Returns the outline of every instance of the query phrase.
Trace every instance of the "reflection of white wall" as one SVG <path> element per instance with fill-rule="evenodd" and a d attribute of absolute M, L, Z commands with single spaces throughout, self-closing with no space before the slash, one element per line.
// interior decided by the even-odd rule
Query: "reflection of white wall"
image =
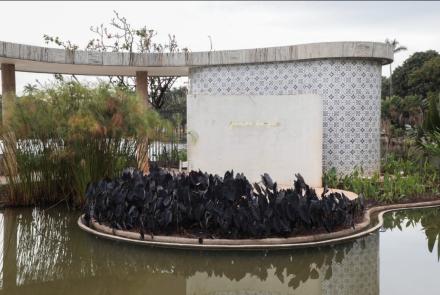
<path fill-rule="evenodd" d="M 342 245 L 330 246 L 338 248 L 338 251 L 343 251 L 346 253 L 338 252 L 337 255 L 342 257 L 342 262 L 337 262 L 334 256 L 331 265 L 324 263 L 319 269 L 314 262 L 309 266 L 310 270 L 316 268 L 320 276 L 315 279 L 309 278 L 294 289 L 288 285 L 290 280 L 295 274 L 295 270 L 292 274 L 288 274 L 284 269 L 282 274 L 283 280 L 281 281 L 275 274 L 275 268 L 270 268 L 267 272 L 268 276 L 265 280 L 261 280 L 256 276 L 249 274 L 238 280 L 232 280 L 223 275 L 219 276 L 214 275 L 210 275 L 206 272 L 198 272 L 187 278 L 186 289 L 186 295 L 208 295 L 214 294 L 218 295 L 223 294 L 233 295 L 244 294 L 296 294 L 319 295 L 379 295 L 379 234 L 377 233 L 355 241 L 350 249 L 346 248 Z M 330 266 L 331 268 L 331 277 L 326 280 L 325 275 Z M 292 252 L 293 257 L 292 264 L 292 268 L 295 268 L 295 253 Z M 316 255 L 312 248 L 308 255 Z M 297 268 L 297 274 L 305 270 Z M 330 250 L 328 254 L 334 253 Z M 255 264 L 259 264 L 256 259 Z M 240 267 L 238 265 L 230 267 Z"/>
<path fill-rule="evenodd" d="M 310 279 L 303 283 L 296 289 L 291 288 L 288 284 L 291 277 L 285 276 L 284 280 L 282 283 L 275 274 L 275 269 L 269 269 L 267 279 L 263 281 L 258 278 L 258 277 L 248 274 L 238 281 L 232 280 L 232 281 L 223 276 L 210 276 L 205 272 L 198 272 L 189 278 L 187 279 L 186 290 L 186 295 L 230 295 L 253 294 L 282 295 L 288 295 L 292 294 L 299 295 L 318 295 L 322 294 L 321 289 L 321 283 L 319 279 Z"/>
<path fill-rule="evenodd" d="M 251 182 L 260 181 L 262 173 L 268 173 L 281 185 L 291 185 L 294 179 L 294 173 L 301 173 L 309 184 L 315 187 L 321 186 L 322 168 L 322 101 L 320 97 L 312 94 L 302 95 L 217 96 L 203 95 L 188 95 L 188 153 L 189 169 L 198 169 L 222 175 L 228 170 L 232 169 L 236 172 L 243 172 Z"/>

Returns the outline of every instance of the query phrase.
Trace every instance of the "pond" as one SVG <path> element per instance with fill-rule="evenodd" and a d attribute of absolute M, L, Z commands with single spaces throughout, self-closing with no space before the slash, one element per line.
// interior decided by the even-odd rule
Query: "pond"
<path fill-rule="evenodd" d="M 45 211 L 37 209 L 7 209 L 1 212 L 0 243 L 1 254 L 0 294 L 222 294 L 431 294 L 438 294 L 440 287 L 439 239 L 440 227 L 440 209 L 428 209 L 396 212 L 386 215 L 384 227 L 378 232 L 349 243 L 325 247 L 267 252 L 203 252 L 184 250 L 157 249 L 98 239 L 80 230 L 75 223 L 79 213 L 59 208 L 53 208 Z"/>

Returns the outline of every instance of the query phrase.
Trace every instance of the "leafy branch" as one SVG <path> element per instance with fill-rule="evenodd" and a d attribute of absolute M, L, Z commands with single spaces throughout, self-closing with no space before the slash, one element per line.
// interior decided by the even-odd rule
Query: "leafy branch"
<path fill-rule="evenodd" d="M 168 41 L 163 44 L 155 41 L 157 35 L 156 31 L 145 26 L 138 28 L 133 27 L 129 22 L 126 17 L 121 16 L 118 12 L 114 11 L 114 16 L 111 20 L 108 26 L 102 24 L 90 27 L 90 31 L 96 36 L 90 40 L 85 47 L 85 51 L 140 53 L 166 53 L 189 52 L 188 48 L 180 48 L 175 35 L 168 34 Z M 156 109 L 160 109 L 164 104 L 169 90 L 176 81 L 178 77 L 174 76 L 156 77 L 148 76 L 149 94 L 149 99 L 152 106 Z M 134 92 L 136 83 L 134 77 L 121 76 L 117 75 L 108 77 L 110 84 L 125 89 L 130 92 Z M 52 43 L 56 45 L 72 51 L 76 50 L 80 47 L 70 41 L 65 41 L 56 36 L 50 36 L 45 34 L 43 37 L 47 44 Z M 56 79 L 62 79 L 62 75 L 57 74 Z"/>

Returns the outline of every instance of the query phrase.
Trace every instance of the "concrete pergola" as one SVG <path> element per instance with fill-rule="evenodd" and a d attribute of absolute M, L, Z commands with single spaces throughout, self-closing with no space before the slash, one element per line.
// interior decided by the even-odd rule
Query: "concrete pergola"
<path fill-rule="evenodd" d="M 68 50 L 27 45 L 0 41 L 0 61 L 2 73 L 2 86 L 4 94 L 15 90 L 15 71 L 24 72 L 69 74 L 103 76 L 117 75 L 122 76 L 136 76 L 139 82 L 143 82 L 146 75 L 153 76 L 188 76 L 191 68 L 198 67 L 252 64 L 338 58 L 356 58 L 375 59 L 379 60 L 384 64 L 390 63 L 393 59 L 393 51 L 391 46 L 385 43 L 367 42 L 334 42 L 305 44 L 279 47 L 201 52 L 161 53 L 128 53 L 84 51 L 80 50 L 72 51 Z M 137 84 L 143 93 L 146 86 Z"/>
<path fill-rule="evenodd" d="M 103 76 L 112 75 L 136 77 L 137 94 L 144 99 L 148 98 L 147 76 L 188 76 L 190 80 L 189 94 L 197 96 L 203 95 L 212 97 L 253 96 L 280 96 L 313 94 L 319 96 L 323 106 L 323 163 L 324 171 L 334 167 L 352 171 L 356 166 L 365 165 L 367 173 L 377 171 L 379 164 L 380 81 L 381 73 L 381 66 L 393 61 L 393 48 L 390 44 L 373 42 L 333 42 L 305 44 L 279 47 L 202 52 L 160 53 L 133 53 L 103 52 L 57 49 L 5 42 L 0 42 L 0 57 L 3 98 L 3 121 L 7 122 L 16 96 L 15 81 L 15 72 L 53 73 Z M 233 126 L 244 126 L 241 121 Z M 283 110 L 287 106 L 280 106 L 278 110 Z M 287 104 L 294 107 L 293 100 Z M 337 121 L 333 119 L 341 114 Z M 189 119 L 195 114 L 188 114 Z"/>

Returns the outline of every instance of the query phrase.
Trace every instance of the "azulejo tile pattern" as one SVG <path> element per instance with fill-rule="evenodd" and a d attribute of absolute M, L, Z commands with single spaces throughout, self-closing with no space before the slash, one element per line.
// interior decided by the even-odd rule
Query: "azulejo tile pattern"
<path fill-rule="evenodd" d="M 344 255 L 344 259 L 339 263 L 334 258 L 332 265 L 332 277 L 328 280 L 323 280 L 322 285 L 322 295 L 349 295 L 354 294 L 371 295 L 375 295 L 379 294 L 379 236 L 379 232 L 375 233 L 353 242 L 353 247 Z"/>
<path fill-rule="evenodd" d="M 228 95 L 290 95 L 311 93 L 320 95 L 323 100 L 323 170 L 327 171 L 334 167 L 340 173 L 349 173 L 356 168 L 362 168 L 367 175 L 379 170 L 380 160 L 380 102 L 381 80 L 381 63 L 372 60 L 350 59 L 329 59 L 322 60 L 240 65 L 203 67 L 191 69 L 189 74 L 190 82 L 189 94 Z"/>

